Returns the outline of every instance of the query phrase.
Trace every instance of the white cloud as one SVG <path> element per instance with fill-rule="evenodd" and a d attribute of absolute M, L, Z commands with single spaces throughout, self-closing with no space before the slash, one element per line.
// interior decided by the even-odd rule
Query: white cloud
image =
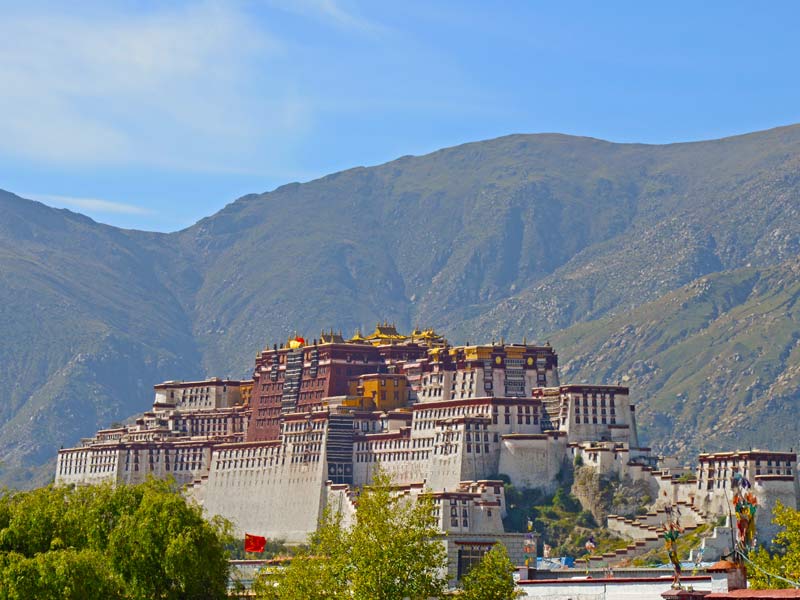
<path fill-rule="evenodd" d="M 6 7 L 0 25 L 0 154 L 61 163 L 138 163 L 185 168 L 249 169 L 247 163 L 266 139 L 275 142 L 304 131 L 309 122 L 308 105 L 283 92 L 286 82 L 271 81 L 270 62 L 284 51 L 281 42 L 255 26 L 237 3 L 208 4 L 176 9 L 155 8 L 147 12 L 123 14 L 109 12 L 75 15 L 72 9 L 59 15 L 58 7 L 15 14 Z"/>
<path fill-rule="evenodd" d="M 283 9 L 301 14 L 314 16 L 335 25 L 346 29 L 357 30 L 366 33 L 376 33 L 385 29 L 382 26 L 365 18 L 354 9 L 349 9 L 336 0 L 292 0 L 288 2 L 274 2 Z"/>
<path fill-rule="evenodd" d="M 36 194 L 27 194 L 26 197 L 57 207 L 73 207 L 90 212 L 135 215 L 151 215 L 155 213 L 152 210 L 144 207 L 102 199 L 74 197 L 58 195 Z"/>

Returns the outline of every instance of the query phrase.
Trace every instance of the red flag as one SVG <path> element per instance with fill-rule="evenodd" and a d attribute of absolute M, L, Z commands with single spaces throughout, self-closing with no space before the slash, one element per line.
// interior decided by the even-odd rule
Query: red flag
<path fill-rule="evenodd" d="M 266 543 L 266 538 L 261 536 L 253 535 L 245 533 L 244 548 L 246 552 L 252 552 L 259 553 L 264 551 Z"/>

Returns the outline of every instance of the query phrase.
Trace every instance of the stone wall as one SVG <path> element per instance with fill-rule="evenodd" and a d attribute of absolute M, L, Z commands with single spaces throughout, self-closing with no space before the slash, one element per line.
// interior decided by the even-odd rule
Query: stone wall
<path fill-rule="evenodd" d="M 288 447 L 259 444 L 227 445 L 216 450 L 207 480 L 187 491 L 203 506 L 209 516 L 220 515 L 230 520 L 238 534 L 250 533 L 283 540 L 289 543 L 306 543 L 309 534 L 315 530 L 325 504 L 325 483 L 327 479 L 327 462 L 323 443 L 318 460 L 311 462 L 299 460 Z M 220 464 L 223 460 L 234 461 L 238 463 L 224 467 Z M 248 450 L 255 454 L 241 456 Z M 239 452 L 239 457 L 230 455 Z"/>
<path fill-rule="evenodd" d="M 514 485 L 521 488 L 539 488 L 550 492 L 554 491 L 557 486 L 556 478 L 563 467 L 568 465 L 566 446 L 566 438 L 548 434 L 509 434 L 501 436 L 501 445 L 499 465 L 499 472 L 508 476 Z"/>

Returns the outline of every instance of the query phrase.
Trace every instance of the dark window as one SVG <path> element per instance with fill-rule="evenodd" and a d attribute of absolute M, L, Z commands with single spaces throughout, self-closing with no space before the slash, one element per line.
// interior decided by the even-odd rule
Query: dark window
<path fill-rule="evenodd" d="M 457 576 L 459 580 L 466 575 L 471 569 L 473 567 L 481 561 L 488 548 L 485 546 L 477 546 L 464 545 L 459 548 L 458 555 L 458 565 Z"/>

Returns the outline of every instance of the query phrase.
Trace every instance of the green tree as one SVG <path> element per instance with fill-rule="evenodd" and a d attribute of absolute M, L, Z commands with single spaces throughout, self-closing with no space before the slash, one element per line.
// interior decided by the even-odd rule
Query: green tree
<path fill-rule="evenodd" d="M 7 561 L 0 577 L 0 600 L 18 600 L 34 598 L 38 600 L 80 600 L 100 598 L 109 599 L 122 598 L 122 582 L 110 569 L 100 553 L 92 550 L 67 549 L 42 553 L 30 558 L 17 554 L 6 555 Z"/>
<path fill-rule="evenodd" d="M 258 598 L 262 600 L 328 600 L 347 597 L 346 590 L 337 574 L 331 569 L 327 557 L 310 556 L 304 551 L 292 557 L 290 565 L 286 569 L 262 574 L 254 583 L 253 590 Z"/>
<path fill-rule="evenodd" d="M 283 571 L 266 573 L 258 578 L 255 589 L 261 600 L 283 600 L 347 598 L 358 600 L 394 600 L 400 598 L 420 600 L 442 595 L 446 588 L 446 556 L 434 515 L 432 499 L 423 496 L 415 500 L 393 493 L 391 478 L 380 470 L 374 476 L 372 485 L 364 488 L 358 500 L 358 508 L 353 526 L 345 527 L 338 513 L 326 511 L 315 534 L 309 540 L 310 551 L 297 555 Z"/>
<path fill-rule="evenodd" d="M 749 558 L 756 566 L 748 565 L 748 579 L 753 589 L 780 588 L 790 587 L 788 583 L 770 575 L 776 575 L 795 582 L 800 581 L 800 511 L 784 506 L 777 501 L 773 511 L 774 517 L 772 522 L 784 528 L 775 536 L 771 551 L 761 548 L 751 554 Z"/>
<path fill-rule="evenodd" d="M 4 500 L 7 513 L 5 526 L 0 533 L 0 551 L 5 550 L 13 551 L 29 557 L 50 550 L 51 540 L 69 538 L 72 527 L 63 519 L 66 509 L 66 498 L 70 491 L 65 488 L 48 487 L 29 492 L 8 492 Z"/>
<path fill-rule="evenodd" d="M 391 600 L 400 598 L 423 599 L 440 595 L 445 589 L 446 556 L 443 544 L 436 539 L 439 532 L 434 514 L 433 500 L 422 495 L 415 503 L 406 497 L 391 494 L 391 477 L 381 472 L 374 477 L 373 483 L 359 498 L 356 522 L 349 536 L 352 567 L 351 579 L 354 598 L 366 600 Z"/>
<path fill-rule="evenodd" d="M 484 556 L 482 560 L 467 573 L 462 582 L 462 593 L 459 598 L 465 600 L 511 600 L 519 595 L 513 578 L 514 566 L 508 556 L 505 547 L 498 542 Z"/>
<path fill-rule="evenodd" d="M 205 521 L 199 507 L 188 503 L 171 482 L 151 481 L 137 486 L 90 486 L 75 488 L 50 486 L 26 492 L 3 492 L 0 496 L 0 600 L 37 599 L 132 599 L 183 600 L 225 598 L 228 568 L 225 545 L 229 540 L 229 525 L 221 520 Z"/>
<path fill-rule="evenodd" d="M 188 504 L 180 495 L 165 493 L 159 488 L 146 489 L 137 510 L 122 515 L 109 537 L 109 556 L 116 571 L 124 578 L 131 598 L 177 600 L 188 598 L 224 597 L 226 592 L 228 565 L 224 543 L 227 537 L 222 522 L 207 522 L 198 507 Z"/>
<path fill-rule="evenodd" d="M 552 501 L 553 506 L 563 511 L 573 513 L 578 513 L 582 508 L 580 502 L 575 497 L 570 494 L 560 485 L 557 489 Z"/>
<path fill-rule="evenodd" d="M 326 600 L 349 597 L 347 593 L 348 580 L 351 567 L 347 550 L 349 542 L 346 531 L 341 522 L 341 515 L 326 509 L 315 533 L 310 536 L 310 548 L 298 551 L 291 559 L 287 567 L 282 569 L 270 567 L 259 576 L 254 583 L 253 590 L 261 600 Z"/>

